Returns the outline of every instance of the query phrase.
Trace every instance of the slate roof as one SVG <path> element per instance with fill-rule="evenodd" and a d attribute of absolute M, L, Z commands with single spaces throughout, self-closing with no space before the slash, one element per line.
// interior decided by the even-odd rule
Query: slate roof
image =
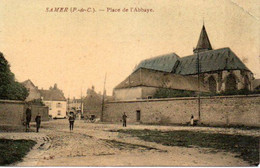
<path fill-rule="evenodd" d="M 200 63 L 200 72 L 204 73 L 206 72 L 210 72 L 222 70 L 249 70 L 230 48 L 220 48 L 222 49 L 204 51 L 199 53 Z M 180 63 L 176 69 L 176 73 L 179 74 L 184 75 L 188 75 L 197 74 L 197 54 L 187 56 L 180 59 Z"/>
<path fill-rule="evenodd" d="M 206 30 L 204 25 L 203 25 L 200 35 L 197 45 L 195 50 L 205 49 L 212 50 L 212 47 L 209 40 Z"/>
<path fill-rule="evenodd" d="M 188 76 L 184 76 L 176 74 L 170 73 L 166 73 L 158 71 L 143 68 L 139 68 L 138 70 L 134 72 L 118 85 L 114 89 L 119 89 L 135 87 L 142 86 L 152 87 L 161 88 L 166 88 L 180 90 L 198 91 L 198 81 L 196 77 Z M 208 92 L 209 89 L 201 82 L 200 85 L 200 90 L 204 92 Z"/>
<path fill-rule="evenodd" d="M 39 90 L 41 94 L 41 95 L 43 98 L 43 100 L 48 101 L 66 101 L 66 99 L 63 94 L 60 90 Z"/>
<path fill-rule="evenodd" d="M 139 68 L 143 68 L 155 70 L 159 71 L 168 72 L 172 72 L 173 68 L 177 65 L 176 64 L 177 61 L 180 57 L 174 53 L 169 53 L 171 54 L 167 54 L 155 57 L 148 59 L 146 59 L 140 62 L 138 66 L 133 70 L 135 71 L 139 69 Z"/>

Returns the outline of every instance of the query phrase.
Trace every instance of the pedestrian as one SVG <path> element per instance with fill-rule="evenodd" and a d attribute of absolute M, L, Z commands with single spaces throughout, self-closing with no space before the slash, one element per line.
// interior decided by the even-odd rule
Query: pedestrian
<path fill-rule="evenodd" d="M 31 115 L 32 115 L 31 106 L 28 106 L 26 110 L 26 132 L 28 132 L 30 127 Z"/>
<path fill-rule="evenodd" d="M 75 119 L 74 114 L 73 112 L 70 112 L 69 121 L 70 126 L 68 127 L 70 127 L 70 131 L 74 130 L 73 129 Z"/>
<path fill-rule="evenodd" d="M 192 113 L 190 120 L 190 125 L 193 126 L 194 124 L 194 117 Z"/>
<path fill-rule="evenodd" d="M 41 117 L 39 113 L 38 113 L 35 119 L 36 125 L 36 132 L 39 132 L 39 130 L 41 122 Z"/>
<path fill-rule="evenodd" d="M 126 121 L 127 117 L 125 113 L 125 111 L 122 117 L 123 123 L 123 127 L 126 127 Z"/>

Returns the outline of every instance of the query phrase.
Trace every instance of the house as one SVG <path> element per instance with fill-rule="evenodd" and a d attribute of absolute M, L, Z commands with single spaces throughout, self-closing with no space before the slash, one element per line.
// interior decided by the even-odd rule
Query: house
<path fill-rule="evenodd" d="M 72 110 L 72 112 L 81 114 L 83 110 L 83 103 L 82 99 L 76 99 L 75 97 L 72 99 L 68 99 L 67 102 L 67 112 L 71 112 Z"/>
<path fill-rule="evenodd" d="M 34 121 L 34 118 L 37 116 L 38 112 L 41 116 L 42 121 L 48 121 L 49 119 L 49 109 L 42 101 L 42 97 L 41 93 L 38 88 L 39 87 L 35 86 L 33 82 L 29 79 L 23 82 L 22 81 L 22 85 L 28 90 L 29 94 L 25 100 L 25 102 L 29 103 L 32 109 L 32 121 Z M 27 104 L 24 108 L 26 109 L 27 108 Z"/>
<path fill-rule="evenodd" d="M 25 100 L 27 102 L 33 101 L 35 100 L 39 100 L 41 99 L 41 95 L 37 86 L 36 87 L 30 79 L 27 80 L 23 82 L 22 83 L 23 86 L 28 90 L 29 94 Z"/>
<path fill-rule="evenodd" d="M 96 118 L 100 118 L 102 110 L 102 105 L 103 95 L 101 93 L 97 93 L 95 90 L 94 86 L 92 86 L 92 88 L 87 90 L 87 95 L 83 100 L 83 115 L 86 119 L 87 115 L 88 117 L 93 116 Z M 114 99 L 113 98 L 112 96 L 108 96 L 107 97 L 106 92 L 104 92 L 104 102 L 110 101 Z"/>
<path fill-rule="evenodd" d="M 207 34 L 205 26 L 203 25 L 197 45 L 195 49 L 193 49 L 193 54 L 185 57 L 179 57 L 176 53 L 166 54 L 141 61 L 130 75 L 114 89 L 115 99 L 119 100 L 122 99 L 135 99 L 144 98 L 152 94 L 156 88 L 166 88 L 180 90 L 188 90 L 192 88 L 194 91 L 198 91 L 198 84 L 209 92 L 216 93 L 245 89 L 251 91 L 254 89 L 252 83 L 254 79 L 253 74 L 231 49 L 227 47 L 218 49 L 213 49 Z M 162 85 L 166 79 L 173 83 L 172 84 Z M 150 78 L 153 81 L 157 81 L 156 85 L 152 82 L 146 82 Z M 133 81 L 137 74 L 139 74 L 139 80 Z M 186 85 L 195 85 L 190 88 L 185 88 Z M 186 80 L 185 85 L 181 85 L 181 83 Z M 199 82 L 194 82 L 195 79 L 201 81 Z M 149 78 L 146 75 L 150 74 Z M 131 84 L 135 83 L 135 85 Z"/>
<path fill-rule="evenodd" d="M 64 96 L 63 92 L 59 89 L 58 88 L 56 83 L 53 88 L 51 86 L 49 90 L 42 90 L 44 89 L 39 90 L 41 94 L 43 103 L 47 106 L 49 107 L 49 115 L 53 118 L 66 118 L 67 101 L 65 97 Z"/>

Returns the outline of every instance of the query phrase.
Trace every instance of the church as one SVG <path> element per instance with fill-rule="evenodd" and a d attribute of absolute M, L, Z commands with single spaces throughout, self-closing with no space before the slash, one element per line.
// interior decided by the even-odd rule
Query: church
<path fill-rule="evenodd" d="M 213 49 L 212 47 L 204 25 L 203 25 L 196 48 L 193 50 L 193 54 L 188 56 L 180 57 L 175 53 L 167 54 L 155 57 L 141 61 L 127 78 L 115 87 L 113 93 L 116 100 L 127 100 L 151 98 L 158 88 L 165 88 L 177 90 L 199 91 L 204 92 L 218 93 L 244 89 L 252 91 L 253 89 L 252 82 L 254 79 L 253 74 L 231 49 L 227 47 L 218 49 Z"/>

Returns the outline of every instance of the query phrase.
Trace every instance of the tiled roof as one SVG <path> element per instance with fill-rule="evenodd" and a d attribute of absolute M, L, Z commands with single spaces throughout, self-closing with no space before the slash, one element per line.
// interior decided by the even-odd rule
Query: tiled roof
<path fill-rule="evenodd" d="M 204 51 L 199 53 L 200 71 L 200 72 L 204 73 L 205 72 L 210 72 L 222 70 L 249 70 L 244 64 L 235 54 L 231 49 L 227 48 L 220 48 L 222 49 Z M 187 56 L 180 59 L 180 63 L 176 69 L 176 73 L 179 74 L 184 75 L 188 75 L 197 74 L 197 54 Z"/>
<path fill-rule="evenodd" d="M 125 80 L 115 87 L 115 89 L 129 88 L 133 87 L 142 86 L 152 87 L 163 88 L 167 88 L 179 90 L 183 90 L 198 91 L 198 82 L 197 78 L 189 76 L 184 76 L 176 74 L 170 73 L 166 73 L 158 71 L 141 68 L 140 68 L 125 79 Z M 208 89 L 201 81 L 200 86 L 200 90 L 204 92 L 208 92 Z"/>
<path fill-rule="evenodd" d="M 137 67 L 136 67 L 134 71 L 138 70 L 139 68 L 143 68 L 155 70 L 159 71 L 168 72 L 172 72 L 172 71 L 176 64 L 176 62 L 179 58 L 179 56 L 174 53 L 170 53 L 172 54 L 168 54 L 155 57 L 141 61 Z"/>
<path fill-rule="evenodd" d="M 66 101 L 66 99 L 63 94 L 60 90 L 56 90 L 52 89 L 54 90 L 39 90 L 41 94 L 41 95 L 43 98 L 43 100 L 50 101 Z"/>

